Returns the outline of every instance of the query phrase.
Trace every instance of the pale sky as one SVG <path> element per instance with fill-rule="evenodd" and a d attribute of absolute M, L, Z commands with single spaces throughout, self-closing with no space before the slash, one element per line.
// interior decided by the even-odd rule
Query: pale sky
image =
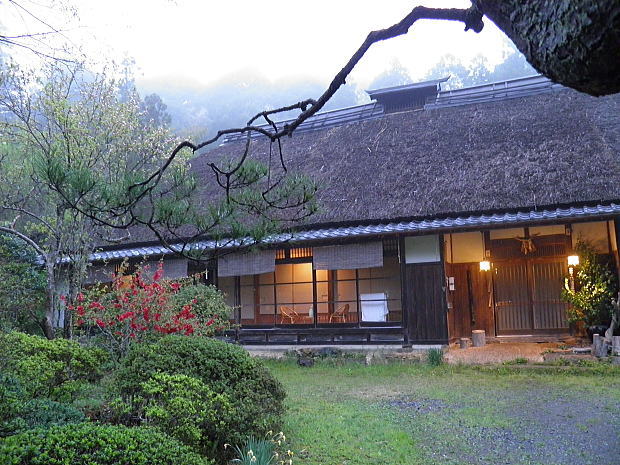
<path fill-rule="evenodd" d="M 337 72 L 361 43 L 370 30 L 387 27 L 398 21 L 416 4 L 439 7 L 468 7 L 469 1 L 443 0 L 421 2 L 417 0 L 325 0 L 299 1 L 289 0 L 237 1 L 187 0 L 75 0 L 78 19 L 66 34 L 73 42 L 83 47 L 90 56 L 131 57 L 135 59 L 139 80 L 173 80 L 208 84 L 240 71 L 259 74 L 273 81 L 291 78 L 308 78 L 325 82 Z M 375 45 L 352 74 L 351 79 L 363 87 L 397 60 L 408 69 L 414 79 L 422 76 L 442 55 L 449 53 L 467 60 L 478 54 L 484 55 L 492 64 L 501 61 L 505 48 L 502 33 L 487 19 L 482 33 L 464 32 L 462 23 L 427 21 L 417 23 L 406 36 Z M 22 0 L 26 6 L 35 4 L 34 0 Z M 6 8 L 6 2 L 0 1 L 0 5 Z"/>

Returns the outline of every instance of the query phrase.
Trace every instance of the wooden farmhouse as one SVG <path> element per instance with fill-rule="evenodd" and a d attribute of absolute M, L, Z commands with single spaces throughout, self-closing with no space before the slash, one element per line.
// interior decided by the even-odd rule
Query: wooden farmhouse
<path fill-rule="evenodd" d="M 540 76 L 536 76 L 452 91 L 441 90 L 443 79 L 368 92 L 373 103 L 319 114 L 306 121 L 292 137 L 282 142 L 288 170 L 303 172 L 317 181 L 319 211 L 290 233 L 273 236 L 259 250 L 230 252 L 208 266 L 207 280 L 224 291 L 235 313 L 230 317 L 240 326 L 231 337 L 244 344 L 275 345 L 318 344 L 435 345 L 470 336 L 473 329 L 485 330 L 487 337 L 561 336 L 570 331 L 560 295 L 577 240 L 587 241 L 617 264 L 620 230 L 620 95 L 595 98 L 561 87 Z M 171 278 L 206 269 L 179 258 L 153 240 L 105 247 L 93 255 L 95 275 L 106 276 L 105 270 L 127 257 L 163 258 L 165 273 Z M 210 176 L 209 160 L 239 148 L 244 142 L 233 138 L 192 163 L 197 178 Z M 265 137 L 252 140 L 252 152 L 259 158 L 268 158 L 269 144 Z"/>

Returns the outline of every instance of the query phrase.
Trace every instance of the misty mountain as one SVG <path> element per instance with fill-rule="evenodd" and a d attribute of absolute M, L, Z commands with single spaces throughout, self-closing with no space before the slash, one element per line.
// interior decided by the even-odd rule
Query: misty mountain
<path fill-rule="evenodd" d="M 286 106 L 307 98 L 318 98 L 325 90 L 327 84 L 316 81 L 299 80 L 274 81 L 247 71 L 234 74 L 208 85 L 203 85 L 196 82 L 180 82 L 169 79 L 147 80 L 136 83 L 140 93 L 146 95 L 145 104 L 153 115 L 151 119 L 166 118 L 165 112 L 170 115 L 171 126 L 179 136 L 197 141 L 205 139 L 215 134 L 218 130 L 244 126 L 250 117 L 261 111 Z M 479 55 L 467 63 L 451 55 L 443 56 L 424 76 L 421 80 L 451 76 L 450 80 L 442 86 L 445 90 L 532 75 L 537 73 L 511 43 L 507 43 L 503 62 L 493 67 L 486 58 Z M 390 87 L 414 82 L 407 70 L 398 61 L 394 61 L 390 68 L 379 73 L 367 88 L 372 89 Z M 346 84 L 335 94 L 322 111 L 347 107 L 369 102 L 368 97 L 364 90 L 354 85 Z M 293 111 L 276 116 L 276 122 L 294 117 L 300 112 Z"/>
<path fill-rule="evenodd" d="M 305 81 L 272 82 L 262 77 L 243 75 L 235 75 L 206 86 L 201 86 L 195 83 L 172 83 L 168 81 L 149 81 L 138 83 L 138 87 L 142 94 L 157 93 L 167 107 L 167 111 L 171 117 L 171 125 L 179 135 L 196 139 L 203 139 L 214 134 L 221 129 L 244 126 L 250 118 L 258 112 L 292 104 L 307 98 L 318 98 L 325 89 L 325 84 L 319 82 Z M 341 108 L 358 104 L 360 91 L 354 85 L 344 85 L 322 110 Z M 293 111 L 280 114 L 274 119 L 281 120 L 294 117 L 300 112 Z"/>

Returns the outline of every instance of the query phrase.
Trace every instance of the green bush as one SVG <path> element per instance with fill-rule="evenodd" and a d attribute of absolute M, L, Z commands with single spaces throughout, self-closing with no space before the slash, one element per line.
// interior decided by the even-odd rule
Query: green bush
<path fill-rule="evenodd" d="M 594 247 L 588 242 L 579 241 L 574 250 L 580 258 L 580 266 L 576 268 L 575 277 L 576 290 L 571 289 L 569 276 L 565 278 L 565 286 L 562 292 L 562 299 L 570 304 L 566 309 L 568 322 L 572 324 L 583 321 L 586 327 L 592 325 L 609 324 L 614 309 L 612 301 L 618 294 L 618 281 L 616 276 L 615 267 L 606 257 L 599 255 Z"/>
<path fill-rule="evenodd" d="M 427 351 L 427 361 L 428 365 L 433 366 L 439 366 L 444 363 L 443 362 L 443 351 L 440 349 L 432 348 Z"/>
<path fill-rule="evenodd" d="M 234 411 L 228 395 L 215 393 L 201 379 L 179 374 L 154 373 L 153 377 L 141 384 L 139 393 L 133 396 L 129 403 L 116 403 L 115 408 L 126 415 L 129 422 L 136 418 L 140 418 L 147 424 L 155 426 L 163 431 L 204 454 L 212 456 L 218 453 L 218 448 L 228 441 L 230 431 L 234 431 L 236 423 Z"/>
<path fill-rule="evenodd" d="M 218 334 L 230 327 L 230 323 L 229 319 L 232 312 L 232 308 L 226 304 L 223 293 L 214 286 L 199 284 L 193 285 L 184 285 L 171 297 L 171 303 L 177 312 L 181 312 L 184 306 L 192 301 L 192 311 L 203 321 L 211 321 L 212 335 Z"/>
<path fill-rule="evenodd" d="M 24 403 L 25 395 L 20 382 L 14 377 L 4 374 L 0 374 L 0 437 L 7 436 L 13 434 L 17 431 L 21 431 L 25 426 L 25 421 L 19 417 L 19 413 Z"/>
<path fill-rule="evenodd" d="M 81 423 L 86 421 L 85 415 L 80 411 L 70 405 L 64 404 L 47 399 L 31 399 L 24 404 L 20 412 L 20 417 L 25 421 L 25 429 L 46 428 L 53 426 L 59 426 L 72 423 Z"/>
<path fill-rule="evenodd" d="M 80 423 L 85 421 L 84 414 L 70 405 L 63 404 L 47 399 L 29 399 L 20 382 L 14 377 L 6 375 L 0 375 L 0 438 L 35 428 L 47 428 L 51 426 L 62 425 L 70 423 Z"/>
<path fill-rule="evenodd" d="M 70 400 L 83 383 L 96 380 L 101 376 L 101 366 L 107 358 L 106 352 L 100 349 L 82 347 L 76 342 L 63 339 L 48 340 L 39 336 L 34 336 L 16 332 L 0 335 L 0 371 L 14 375 L 21 382 L 24 389 L 30 397 L 48 397 L 54 400 Z"/>
<path fill-rule="evenodd" d="M 205 465 L 214 463 L 201 457 L 186 446 L 156 430 L 143 427 L 133 428 L 85 423 L 77 425 L 69 425 L 29 431 L 5 439 L 0 441 L 0 455 L 3 459 L 2 463 L 20 465 L 167 465 Z"/>
<path fill-rule="evenodd" d="M 156 384 L 177 383 L 177 395 L 183 399 L 186 395 L 181 395 L 182 386 L 188 387 L 193 381 L 181 378 L 157 378 L 157 372 L 172 375 L 183 375 L 202 381 L 197 389 L 203 389 L 204 402 L 216 402 L 209 392 L 223 395 L 216 403 L 222 402 L 220 424 L 210 424 L 206 437 L 220 443 L 240 444 L 253 434 L 265 435 L 268 430 L 276 429 L 283 411 L 284 389 L 259 359 L 254 359 L 241 347 L 208 338 L 189 338 L 177 336 L 168 336 L 152 344 L 136 345 L 123 362 L 117 374 L 117 384 L 122 397 L 136 415 L 142 407 L 135 404 L 135 399 L 145 395 L 145 381 L 154 379 L 153 389 Z M 159 405 L 170 404 L 172 399 L 159 398 Z M 226 398 L 230 403 L 224 409 Z M 216 436 L 210 436 L 215 430 Z M 230 414 L 232 421 L 227 420 Z"/>
<path fill-rule="evenodd" d="M 2 285 L 0 289 L 0 331 L 6 332 L 15 330 L 38 334 L 42 334 L 40 323 L 45 313 L 47 277 L 45 273 L 37 262 L 37 255 L 32 248 L 19 238 L 0 232 L 0 281 Z"/>

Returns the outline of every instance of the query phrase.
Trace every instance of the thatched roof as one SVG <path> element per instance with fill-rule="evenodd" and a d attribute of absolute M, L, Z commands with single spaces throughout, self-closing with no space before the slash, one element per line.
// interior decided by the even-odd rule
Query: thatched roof
<path fill-rule="evenodd" d="M 283 142 L 285 160 L 289 169 L 306 173 L 319 183 L 318 199 L 321 211 L 308 220 L 308 225 L 381 221 L 405 218 L 443 216 L 458 213 L 507 210 L 620 199 L 620 95 L 596 98 L 566 90 L 558 92 L 490 103 L 476 104 L 432 110 L 419 110 L 386 115 L 382 118 L 297 134 Z M 207 163 L 220 157 L 229 157 L 241 153 L 241 143 L 230 143 L 209 152 L 193 162 L 193 169 L 199 178 L 212 181 L 212 175 Z M 267 161 L 269 146 L 265 138 L 252 141 L 252 156 Z M 214 192 L 207 184 L 205 194 Z"/>

